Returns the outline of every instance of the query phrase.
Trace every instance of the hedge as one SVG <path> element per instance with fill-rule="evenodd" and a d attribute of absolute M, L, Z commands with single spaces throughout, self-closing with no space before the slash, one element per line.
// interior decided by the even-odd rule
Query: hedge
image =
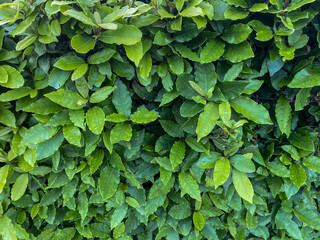
<path fill-rule="evenodd" d="M 309 240 L 320 239 L 319 191 L 320 185 L 319 130 L 320 107 L 320 33 L 320 0 L 157 0 L 146 1 L 125 0 L 2 0 L 0 8 L 0 235 L 4 240 L 27 239 L 49 240 L 94 239 L 144 240 L 149 239 L 188 240 L 213 239 L 290 239 Z"/>

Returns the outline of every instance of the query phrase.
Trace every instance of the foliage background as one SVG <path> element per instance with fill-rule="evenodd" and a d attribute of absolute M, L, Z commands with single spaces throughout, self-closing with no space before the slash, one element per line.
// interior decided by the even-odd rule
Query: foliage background
<path fill-rule="evenodd" d="M 22 0 L 16 1 L 4 0 L 0 6 L 0 233 L 3 239 L 187 239 L 319 239 L 320 222 L 318 205 L 320 162 L 318 147 L 320 109 L 319 104 L 320 67 L 319 58 L 320 2 L 316 0 L 272 0 L 268 1 L 234 0 L 117 1 L 83 0 Z"/>

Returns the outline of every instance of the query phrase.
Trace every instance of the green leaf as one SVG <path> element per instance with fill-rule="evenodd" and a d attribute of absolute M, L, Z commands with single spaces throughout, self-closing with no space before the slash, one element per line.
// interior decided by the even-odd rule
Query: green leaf
<path fill-rule="evenodd" d="M 87 99 L 82 98 L 80 95 L 74 92 L 69 90 L 65 91 L 64 89 L 58 89 L 60 90 L 43 95 L 48 98 L 53 102 L 58 104 L 66 108 L 73 109 L 75 110 L 80 109 L 87 103 Z"/>
<path fill-rule="evenodd" d="M 237 64 L 233 64 L 231 68 L 229 69 L 228 70 L 224 76 L 223 82 L 224 80 L 224 82 L 231 81 L 235 80 L 239 75 L 241 72 L 243 68 L 243 62 Z"/>
<path fill-rule="evenodd" d="M 90 64 L 99 64 L 103 63 L 107 61 L 114 55 L 116 51 L 113 49 L 108 48 L 104 48 L 103 50 L 94 54 L 90 56 L 88 60 Z"/>
<path fill-rule="evenodd" d="M 79 57 L 75 56 L 66 56 L 61 58 L 54 64 L 54 68 L 55 67 L 62 70 L 74 70 L 80 66 L 85 63 L 83 59 Z"/>
<path fill-rule="evenodd" d="M 89 37 L 80 35 L 74 35 L 71 40 L 71 44 L 72 48 L 76 50 L 78 53 L 82 53 L 83 54 L 88 52 L 93 49 L 94 49 L 96 41 L 93 39 Z"/>
<path fill-rule="evenodd" d="M 180 112 L 181 116 L 186 117 L 192 117 L 194 116 L 203 110 L 204 106 L 205 105 L 198 103 L 196 103 L 193 101 L 186 100 L 188 101 L 184 101 L 180 108 Z"/>
<path fill-rule="evenodd" d="M 231 108 L 229 102 L 224 102 L 219 104 L 219 114 L 220 118 L 223 122 L 225 125 L 230 126 L 231 110 Z"/>
<path fill-rule="evenodd" d="M 214 65 L 210 63 L 206 64 L 195 63 L 195 71 L 194 76 L 195 74 L 195 80 L 198 85 L 205 91 L 204 96 L 206 96 L 209 90 L 215 86 L 217 81 L 217 74 L 215 73 L 215 69 Z"/>
<path fill-rule="evenodd" d="M 37 157 L 37 160 L 40 160 L 48 157 L 53 155 L 54 153 L 58 151 L 59 148 L 64 140 L 64 136 L 62 132 L 61 131 L 49 139 L 38 144 L 36 153 Z"/>
<path fill-rule="evenodd" d="M 1 94 L 0 97 L 0 102 L 6 102 L 16 100 L 24 97 L 30 94 L 31 90 L 31 88 L 27 87 L 21 87 L 21 88 L 10 90 Z"/>
<path fill-rule="evenodd" d="M 182 128 L 177 124 L 172 121 L 166 120 L 161 120 L 159 121 L 162 127 L 165 131 L 167 133 L 171 136 L 180 138 L 184 136 L 184 134 Z"/>
<path fill-rule="evenodd" d="M 248 173 L 252 173 L 256 171 L 255 165 L 254 164 L 248 156 L 244 155 L 235 155 L 230 158 L 230 163 L 231 163 L 233 167 L 242 172 Z"/>
<path fill-rule="evenodd" d="M 77 146 L 81 146 L 80 139 L 81 141 L 81 133 L 79 129 L 76 126 L 72 125 L 66 125 L 64 126 L 63 127 L 63 134 L 66 139 L 69 143 Z"/>
<path fill-rule="evenodd" d="M 225 12 L 224 14 L 225 18 L 235 21 L 236 20 L 242 19 L 246 18 L 249 14 L 250 13 L 242 9 L 238 8 L 228 8 Z"/>
<path fill-rule="evenodd" d="M 222 39 L 227 42 L 231 44 L 237 44 L 242 42 L 246 40 L 249 36 L 252 31 L 252 29 L 248 26 L 244 24 L 240 23 L 238 24 L 233 25 L 225 30 L 222 36 Z"/>
<path fill-rule="evenodd" d="M 38 144 L 45 141 L 46 140 L 50 139 L 57 131 L 57 130 L 58 129 L 43 125 L 42 123 L 38 123 L 38 124 L 31 127 L 25 134 L 23 139 L 20 144 L 21 146 L 25 145 L 25 146 L 29 145 Z"/>
<path fill-rule="evenodd" d="M 125 217 L 127 213 L 128 207 L 128 205 L 124 203 L 123 204 L 116 208 L 111 217 L 110 226 L 111 224 L 111 229 L 112 229 L 119 225 L 121 222 Z"/>
<path fill-rule="evenodd" d="M 176 81 L 176 86 L 177 90 L 180 94 L 182 96 L 188 99 L 192 100 L 192 97 L 197 96 L 197 93 L 194 91 L 189 82 L 194 80 L 193 76 L 189 74 L 182 74 L 180 75 L 179 75 Z"/>
<path fill-rule="evenodd" d="M 217 60 L 224 54 L 225 50 L 225 45 L 223 42 L 216 39 L 209 40 L 203 49 L 200 54 L 201 63 L 209 63 Z"/>
<path fill-rule="evenodd" d="M 70 72 L 68 71 L 64 71 L 54 67 L 49 76 L 49 86 L 51 86 L 55 88 L 55 89 L 59 89 L 62 85 L 63 86 L 69 77 L 70 76 Z"/>
<path fill-rule="evenodd" d="M 126 198 L 125 200 L 128 205 L 134 208 L 136 208 L 140 207 L 140 204 L 139 203 L 135 198 L 131 197 L 126 197 Z"/>
<path fill-rule="evenodd" d="M 67 228 L 59 229 L 57 230 L 54 237 L 53 236 L 52 240 L 59 240 L 72 239 L 76 233 L 76 229 L 72 227 L 65 227 Z"/>
<path fill-rule="evenodd" d="M 205 222 L 205 220 L 203 216 L 200 212 L 194 212 L 193 217 L 193 223 L 196 228 L 200 231 L 203 229 Z"/>
<path fill-rule="evenodd" d="M 133 45 L 141 41 L 142 35 L 141 31 L 137 28 L 131 25 L 118 25 L 118 28 L 115 30 L 108 30 L 103 32 L 100 37 L 99 40 L 103 42 L 108 44 L 112 44 L 114 43 L 118 45 Z"/>
<path fill-rule="evenodd" d="M 304 89 L 300 89 L 300 90 L 296 96 L 295 105 L 295 111 L 299 111 L 303 109 L 307 102 L 309 97 L 310 97 L 311 88 L 302 88 Z M 1 99 L 1 95 L 0 97 Z"/>
<path fill-rule="evenodd" d="M 251 183 L 249 179 L 246 174 L 235 169 L 233 169 L 232 174 L 232 180 L 235 188 L 240 197 L 252 204 L 252 201 L 254 194 L 253 188 Z"/>
<path fill-rule="evenodd" d="M 0 67 L 0 77 L 1 75 L 0 83 L 7 83 L 8 81 L 9 76 L 8 75 L 7 71 L 1 66 Z"/>
<path fill-rule="evenodd" d="M 28 174 L 24 173 L 26 174 L 21 174 L 15 181 L 14 185 L 12 186 L 11 193 L 11 197 L 12 201 L 16 201 L 21 198 L 24 194 L 27 188 L 28 184 Z"/>
<path fill-rule="evenodd" d="M 73 81 L 77 80 L 84 76 L 87 71 L 88 67 L 88 65 L 87 64 L 83 64 L 81 65 L 76 69 L 75 70 L 72 75 L 71 78 L 72 82 Z"/>
<path fill-rule="evenodd" d="M 248 119 L 253 121 L 259 124 L 272 124 L 268 111 L 261 105 L 259 105 L 254 101 L 248 98 L 241 96 L 237 98 L 230 101 L 230 104 L 233 109 L 237 112 L 242 114 L 243 115 Z"/>
<path fill-rule="evenodd" d="M 237 63 L 250 58 L 254 57 L 254 54 L 249 43 L 246 41 L 243 42 L 238 44 L 228 44 L 225 49 L 223 56 L 225 58 L 231 62 L 233 63 Z"/>
<path fill-rule="evenodd" d="M 96 106 L 92 107 L 94 108 L 89 109 L 86 115 L 86 121 L 89 128 L 93 133 L 98 135 L 102 133 L 104 126 L 105 120 L 105 116 L 104 112 L 100 107 Z"/>
<path fill-rule="evenodd" d="M 288 84 L 288 87 L 293 88 L 308 88 L 318 86 L 320 85 L 320 73 L 319 69 L 315 69 L 305 68 L 297 73 L 294 77 L 290 84 Z"/>
<path fill-rule="evenodd" d="M 195 199 L 200 201 L 201 199 L 200 190 L 198 184 L 194 178 L 190 175 L 184 172 L 183 173 L 179 173 L 179 181 L 181 189 L 181 196 L 185 195 L 183 194 L 185 193 L 189 194 L 191 198 Z"/>
<path fill-rule="evenodd" d="M 117 88 L 115 87 L 107 86 L 99 89 L 90 96 L 90 98 L 89 102 L 92 103 L 97 103 L 103 101 L 108 98 L 108 96 Z"/>
<path fill-rule="evenodd" d="M 17 35 L 19 35 L 25 32 L 28 27 L 32 24 L 36 17 L 37 17 L 38 13 L 37 11 L 34 11 L 24 20 L 15 28 L 9 33 L 14 37 Z"/>
<path fill-rule="evenodd" d="M 0 194 L 1 194 L 6 183 L 7 178 L 9 170 L 9 165 L 4 165 L 4 166 L 0 168 Z"/>
<path fill-rule="evenodd" d="M 160 117 L 159 115 L 153 112 L 149 111 L 141 110 L 143 111 L 137 111 L 130 116 L 130 119 L 135 123 L 143 124 L 152 122 L 156 120 L 156 119 Z"/>
<path fill-rule="evenodd" d="M 230 165 L 229 160 L 223 157 L 216 162 L 214 166 L 214 171 L 213 176 L 214 178 L 215 188 L 219 188 L 218 187 L 226 182 L 229 176 L 230 172 Z"/>
<path fill-rule="evenodd" d="M 197 136 L 198 141 L 202 138 L 208 135 L 213 129 L 215 127 L 216 123 L 219 118 L 219 111 L 218 104 L 211 102 L 205 106 L 204 111 L 200 114 L 196 130 Z"/>
<path fill-rule="evenodd" d="M 290 143 L 296 147 L 302 149 L 306 151 L 314 151 L 314 143 L 311 139 L 312 135 L 307 131 L 305 130 L 299 129 L 294 132 L 292 132 L 288 140 L 289 140 Z"/>
<path fill-rule="evenodd" d="M 166 183 L 168 184 L 163 184 L 162 180 L 159 178 L 153 183 L 150 189 L 149 194 L 149 199 L 159 198 L 160 197 L 169 193 L 173 186 L 175 181 L 175 177 L 173 175 L 170 180 Z"/>
<path fill-rule="evenodd" d="M 292 111 L 289 100 L 283 95 L 278 99 L 278 101 L 275 108 L 275 113 L 278 124 L 281 132 L 287 135 L 287 137 L 289 137 L 291 132 L 292 118 L 292 116 L 291 111 Z"/>
<path fill-rule="evenodd" d="M 318 213 L 309 209 L 305 208 L 303 208 L 300 206 L 296 206 L 294 210 L 294 213 L 299 220 L 305 224 L 319 231 L 320 231 L 320 217 Z"/>
<path fill-rule="evenodd" d="M 225 81 L 227 82 L 222 82 L 217 84 L 217 85 L 227 100 L 230 100 L 235 98 L 241 95 L 241 93 L 245 90 L 248 85 L 248 82 L 246 81 L 235 81 L 229 82 Z"/>
<path fill-rule="evenodd" d="M 126 85 L 122 83 L 123 82 L 118 80 L 115 84 L 116 89 L 113 91 L 113 95 L 112 102 L 117 110 L 119 114 L 122 114 L 128 117 L 131 115 L 131 106 L 132 102 L 129 91 L 127 89 Z"/>
<path fill-rule="evenodd" d="M 115 125 L 111 131 L 110 137 L 112 144 L 117 143 L 121 141 L 130 141 L 130 140 L 132 136 L 132 130 L 131 125 L 124 123 L 119 123 Z"/>
<path fill-rule="evenodd" d="M 0 85 L 7 88 L 19 88 L 23 86 L 24 84 L 24 79 L 20 73 L 14 68 L 8 65 L 3 65 L 0 67 L 6 71 L 8 76 L 8 80 L 4 83 L 2 83 L 2 81 L 0 81 Z"/>
<path fill-rule="evenodd" d="M 170 68 L 175 74 L 180 75 L 184 73 L 184 63 L 182 58 L 178 56 L 167 57 L 168 63 Z"/>
<path fill-rule="evenodd" d="M 139 63 L 138 71 L 140 75 L 143 79 L 148 79 L 151 73 L 152 63 L 152 59 L 149 53 L 146 53 L 143 57 Z"/>
<path fill-rule="evenodd" d="M 171 148 L 170 153 L 170 161 L 173 169 L 180 164 L 181 164 L 184 158 L 185 154 L 185 143 L 181 141 L 176 141 Z"/>
<path fill-rule="evenodd" d="M 105 166 L 101 172 L 100 177 L 98 183 L 99 189 L 103 200 L 107 200 L 113 196 L 116 192 L 120 181 L 120 171 L 110 166 Z"/>
<path fill-rule="evenodd" d="M 1 107 L 0 108 L 0 123 L 1 123 L 7 126 L 14 128 L 16 127 L 16 119 L 14 114 L 9 110 L 5 108 Z"/>
<path fill-rule="evenodd" d="M 184 219 L 190 216 L 191 214 L 191 208 L 189 204 L 185 203 L 180 203 L 182 204 L 174 205 L 169 211 L 169 215 L 174 218 L 180 220 Z"/>
<path fill-rule="evenodd" d="M 309 156 L 303 159 L 303 164 L 307 167 L 313 171 L 317 173 L 320 173 L 320 158 L 315 156 Z"/>
<path fill-rule="evenodd" d="M 303 167 L 298 164 L 294 163 L 290 165 L 290 178 L 295 185 L 299 188 L 303 185 L 306 180 L 306 173 Z"/>

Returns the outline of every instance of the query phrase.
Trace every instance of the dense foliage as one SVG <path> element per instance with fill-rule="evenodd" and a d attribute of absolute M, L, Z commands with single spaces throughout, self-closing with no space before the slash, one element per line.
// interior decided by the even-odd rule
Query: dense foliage
<path fill-rule="evenodd" d="M 80 0 L 2 0 L 0 8 L 0 235 L 5 240 L 23 239 L 56 240 L 83 239 L 186 239 L 320 239 L 319 191 L 320 183 L 319 130 L 320 110 L 320 75 L 319 48 L 320 32 L 319 0 L 165 0 L 152 1 Z"/>

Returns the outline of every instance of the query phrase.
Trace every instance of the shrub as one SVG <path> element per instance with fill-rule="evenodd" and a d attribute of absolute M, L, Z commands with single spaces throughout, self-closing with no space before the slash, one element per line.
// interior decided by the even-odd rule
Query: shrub
<path fill-rule="evenodd" d="M 157 1 L 43 0 L 15 1 L 5 0 L 0 7 L 0 210 L 0 234 L 4 240 L 15 239 L 170 239 L 319 239 L 320 222 L 319 211 L 320 160 L 318 150 L 320 65 L 319 60 L 320 20 L 319 16 L 320 0 L 269 1 L 229 0 Z"/>

